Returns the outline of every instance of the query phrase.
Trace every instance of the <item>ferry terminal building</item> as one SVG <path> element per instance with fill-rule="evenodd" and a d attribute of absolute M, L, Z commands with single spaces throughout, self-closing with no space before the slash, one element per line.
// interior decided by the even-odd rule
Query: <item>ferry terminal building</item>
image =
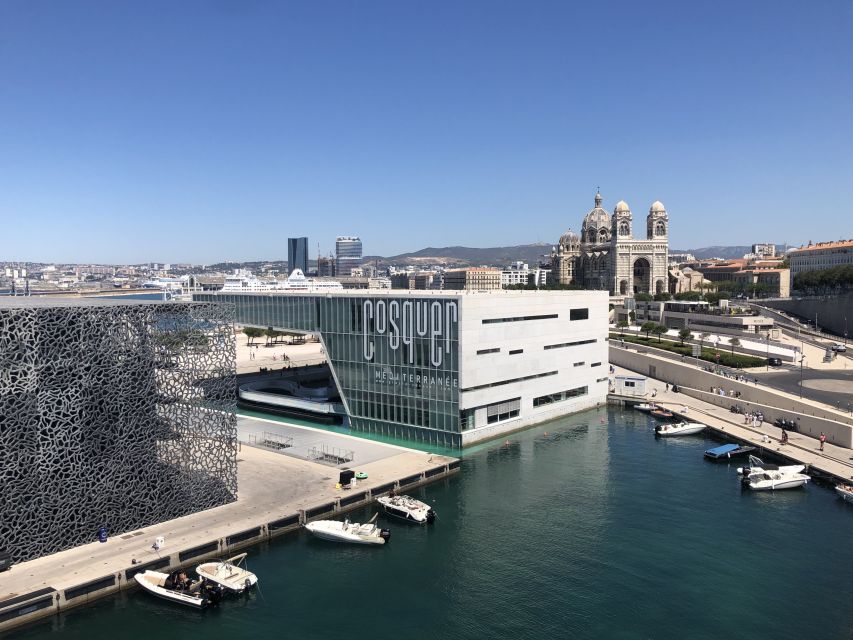
<path fill-rule="evenodd" d="M 451 447 L 460 447 L 605 402 L 608 389 L 607 327 L 608 299 L 606 291 L 483 291 L 389 291 L 318 293 L 194 293 L 194 301 L 234 303 L 238 325 L 311 333 L 321 341 L 353 430 Z"/>

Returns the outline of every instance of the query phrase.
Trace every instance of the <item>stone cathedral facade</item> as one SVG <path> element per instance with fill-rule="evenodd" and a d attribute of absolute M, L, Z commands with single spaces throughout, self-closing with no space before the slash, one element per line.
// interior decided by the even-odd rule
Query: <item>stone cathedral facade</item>
<path fill-rule="evenodd" d="M 609 290 L 611 295 L 631 296 L 637 293 L 664 293 L 668 291 L 668 244 L 669 218 L 664 206 L 659 200 L 653 203 L 646 218 L 645 237 L 636 237 L 632 212 L 625 201 L 618 201 L 611 216 L 602 206 L 601 193 L 596 193 L 594 207 L 584 218 L 579 235 L 570 230 L 563 234 L 551 253 L 552 271 L 557 282 L 581 286 L 586 289 Z"/>

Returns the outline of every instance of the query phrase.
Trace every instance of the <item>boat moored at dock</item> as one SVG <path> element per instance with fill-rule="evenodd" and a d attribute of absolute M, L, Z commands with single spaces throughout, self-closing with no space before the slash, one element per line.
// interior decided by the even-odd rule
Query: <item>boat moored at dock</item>
<path fill-rule="evenodd" d="M 853 503 L 853 485 L 845 484 L 839 484 L 835 486 L 835 491 L 839 497 L 840 497 L 846 502 Z"/>
<path fill-rule="evenodd" d="M 210 583 L 204 578 L 194 581 L 189 580 L 184 572 L 180 570 L 168 574 L 146 569 L 145 573 L 137 573 L 134 577 L 135 581 L 146 591 L 160 598 L 179 604 L 197 609 L 202 609 L 218 603 L 222 596 L 222 590 L 219 585 Z"/>
<path fill-rule="evenodd" d="M 375 524 L 378 513 L 365 524 L 353 523 L 347 519 L 343 521 L 329 520 L 320 520 L 308 523 L 304 526 L 311 534 L 318 538 L 332 541 L 359 544 L 382 545 L 390 538 L 390 530 L 381 528 Z"/>
<path fill-rule="evenodd" d="M 436 513 L 428 504 L 406 495 L 401 496 L 393 495 L 378 497 L 377 502 L 383 507 L 385 514 L 394 517 L 416 524 L 421 524 L 432 523 L 436 518 Z"/>
<path fill-rule="evenodd" d="M 714 460 L 728 459 L 739 456 L 745 455 L 756 450 L 756 447 L 747 445 L 731 444 L 727 444 L 709 449 L 704 452 L 704 457 Z"/>
<path fill-rule="evenodd" d="M 671 424 L 659 424 L 655 426 L 655 435 L 665 437 L 687 435 L 691 435 L 699 433 L 705 429 L 706 425 L 694 422 L 680 422 Z"/>
<path fill-rule="evenodd" d="M 214 584 L 218 585 L 228 593 L 242 593 L 255 586 L 258 582 L 257 576 L 239 564 L 244 561 L 248 553 L 243 553 L 228 559 L 204 563 L 197 566 L 196 571 L 200 577 Z"/>

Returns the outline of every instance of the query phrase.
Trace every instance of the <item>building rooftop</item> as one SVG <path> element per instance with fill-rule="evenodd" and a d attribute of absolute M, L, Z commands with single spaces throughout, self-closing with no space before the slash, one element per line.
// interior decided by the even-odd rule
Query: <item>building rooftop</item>
<path fill-rule="evenodd" d="M 844 248 L 853 247 L 853 240 L 842 240 L 838 241 L 821 242 L 809 245 L 794 249 L 790 249 L 788 252 L 789 255 L 796 252 L 802 252 L 840 248 Z"/>
<path fill-rule="evenodd" d="M 178 302 L 165 302 L 161 300 L 119 299 L 112 298 L 94 297 L 77 298 L 42 296 L 1 296 L 0 301 L 0 309 L 18 308 L 23 309 L 35 308 L 78 307 L 106 307 L 175 304 L 182 304 Z"/>

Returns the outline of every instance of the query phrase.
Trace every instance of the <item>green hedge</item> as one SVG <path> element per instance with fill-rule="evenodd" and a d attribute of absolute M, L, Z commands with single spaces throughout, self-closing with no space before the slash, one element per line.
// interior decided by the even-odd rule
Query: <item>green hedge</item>
<path fill-rule="evenodd" d="M 733 354 L 729 351 L 720 350 L 716 352 L 712 349 L 703 347 L 700 359 L 723 366 L 735 368 L 746 368 L 766 366 L 766 359 L 747 355 Z M 657 338 L 647 338 L 643 336 L 637 336 L 629 335 L 621 336 L 617 333 L 611 333 L 611 340 L 622 340 L 632 343 L 657 348 L 687 356 L 692 357 L 692 345 L 685 345 L 667 340 L 658 342 Z M 718 362 L 716 358 L 717 353 L 721 356 Z"/>

